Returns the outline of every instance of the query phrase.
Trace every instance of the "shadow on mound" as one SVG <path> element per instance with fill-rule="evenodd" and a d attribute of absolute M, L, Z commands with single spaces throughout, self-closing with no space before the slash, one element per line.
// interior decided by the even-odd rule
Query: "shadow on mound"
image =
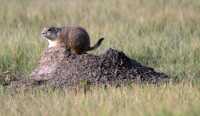
<path fill-rule="evenodd" d="M 53 87 L 71 87 L 80 85 L 80 83 L 86 82 L 92 85 L 105 85 L 118 86 L 125 85 L 133 83 L 144 83 L 157 84 L 161 82 L 168 82 L 169 78 L 166 74 L 157 72 L 152 68 L 144 66 L 134 60 L 129 58 L 122 52 L 112 49 L 107 50 L 103 55 L 98 56 L 90 54 L 83 54 L 81 55 L 71 54 L 63 48 L 51 48 L 46 50 L 40 60 L 39 65 L 32 73 L 29 80 L 21 80 L 13 82 L 11 86 L 40 86 L 47 85 Z"/>

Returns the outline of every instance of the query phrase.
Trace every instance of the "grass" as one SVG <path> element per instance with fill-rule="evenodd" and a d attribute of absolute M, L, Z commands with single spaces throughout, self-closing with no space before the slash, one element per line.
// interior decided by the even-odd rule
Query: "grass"
<path fill-rule="evenodd" d="M 0 67 L 1 71 L 11 71 L 29 74 L 34 67 L 35 67 L 43 49 L 47 47 L 46 41 L 41 39 L 40 32 L 44 26 L 53 25 L 57 26 L 78 24 L 86 28 L 91 36 L 92 43 L 96 42 L 98 38 L 104 36 L 106 39 L 101 47 L 92 53 L 102 53 L 107 49 L 111 47 L 125 52 L 129 56 L 141 62 L 142 63 L 155 68 L 168 74 L 174 77 L 183 78 L 198 78 L 199 74 L 198 68 L 200 61 L 200 56 L 198 53 L 200 49 L 200 29 L 199 18 L 200 20 L 199 10 L 200 2 L 197 0 L 150 0 L 152 1 L 144 0 L 122 0 L 124 1 L 117 0 L 113 1 L 111 0 L 107 1 L 89 0 L 84 1 L 80 0 L 73 1 L 67 0 L 58 0 L 60 1 L 46 0 L 41 1 L 37 0 L 31 0 L 27 1 L 23 0 L 10 0 L 9 4 L 6 0 L 1 0 L 0 15 L 0 25 L 2 30 L 0 33 L 0 40 L 2 41 L 0 44 Z"/>
<path fill-rule="evenodd" d="M 144 116 L 149 115 L 198 115 L 199 111 L 198 109 L 200 105 L 199 101 L 200 95 L 199 89 L 200 41 L 200 13 L 200 0 L 83 0 L 41 0 L 0 0 L 0 63 L 0 75 L 4 72 L 18 73 L 28 75 L 36 66 L 42 52 L 47 46 L 47 42 L 40 37 L 40 32 L 44 26 L 53 25 L 57 26 L 78 24 L 86 28 L 90 34 L 92 43 L 96 42 L 98 38 L 104 36 L 105 40 L 100 48 L 91 53 L 98 54 L 105 52 L 105 50 L 111 47 L 125 52 L 130 57 L 137 60 L 143 64 L 153 67 L 159 71 L 165 72 L 173 78 L 188 80 L 193 80 L 194 85 L 189 82 L 185 85 L 181 84 L 156 87 L 149 86 L 117 89 L 112 88 L 107 90 L 101 89 L 95 89 L 92 93 L 85 96 L 81 93 L 77 95 L 73 95 L 73 93 L 67 93 L 62 96 L 59 92 L 41 93 L 37 94 L 33 93 L 23 93 L 13 96 L 3 93 L 0 97 L 0 115 L 58 115 L 123 115 L 132 115 L 132 114 Z"/>
<path fill-rule="evenodd" d="M 141 116 L 186 116 L 190 115 L 194 116 L 198 116 L 200 112 L 199 108 L 200 106 L 200 95 L 199 88 L 195 87 L 190 84 L 180 84 L 176 85 L 171 85 L 158 87 L 152 86 L 140 86 L 136 85 L 131 88 L 110 88 L 106 89 L 100 88 L 95 88 L 91 91 L 85 94 L 81 90 L 77 95 L 72 91 L 52 91 L 50 90 L 47 92 L 36 91 L 35 93 L 23 93 L 23 92 L 13 96 L 12 95 L 4 94 L 0 96 L 0 111 L 2 116 L 12 115 L 19 116 L 53 116 L 57 115 L 62 116 L 95 116 L 123 116 L 121 115 L 130 116 L 134 116 L 132 115 Z"/>

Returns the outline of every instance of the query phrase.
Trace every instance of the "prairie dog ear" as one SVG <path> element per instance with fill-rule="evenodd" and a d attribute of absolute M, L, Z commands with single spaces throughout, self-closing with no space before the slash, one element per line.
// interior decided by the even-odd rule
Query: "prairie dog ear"
<path fill-rule="evenodd" d="M 60 36 L 61 32 L 62 31 L 57 31 L 56 35 L 58 36 L 56 37 Z"/>
<path fill-rule="evenodd" d="M 62 29 L 60 28 L 56 28 L 56 32 L 57 36 L 60 36 Z"/>

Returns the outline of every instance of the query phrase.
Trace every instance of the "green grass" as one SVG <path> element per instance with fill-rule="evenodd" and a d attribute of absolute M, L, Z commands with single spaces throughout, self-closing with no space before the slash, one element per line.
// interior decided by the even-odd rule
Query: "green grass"
<path fill-rule="evenodd" d="M 141 62 L 142 63 L 155 68 L 168 74 L 173 77 L 184 78 L 189 78 L 191 79 L 200 77 L 198 67 L 200 63 L 200 55 L 198 54 L 200 49 L 200 22 L 199 24 L 200 16 L 199 12 L 200 10 L 200 2 L 197 0 L 167 0 L 169 1 L 161 0 L 122 0 L 124 1 L 116 0 L 115 1 L 109 0 L 104 0 L 100 1 L 96 0 L 84 0 L 86 1 L 78 0 L 74 1 L 66 0 L 52 1 L 54 0 L 28 0 L 30 1 L 22 0 L 0 0 L 1 4 L 0 9 L 0 25 L 1 29 L 0 34 L 0 67 L 1 71 L 11 71 L 29 74 L 34 67 L 35 67 L 43 49 L 47 47 L 47 42 L 40 37 L 40 32 L 44 26 L 53 25 L 57 26 L 78 24 L 86 28 L 91 36 L 92 43 L 96 42 L 98 38 L 103 36 L 106 38 L 101 48 L 91 53 L 102 53 L 107 49 L 111 47 L 125 52 L 129 56 Z"/>
<path fill-rule="evenodd" d="M 171 85 L 158 87 L 152 86 L 134 86 L 131 88 L 110 88 L 106 89 L 100 88 L 95 88 L 91 91 L 86 94 L 81 91 L 76 94 L 72 91 L 51 91 L 45 92 L 37 91 L 33 94 L 34 93 L 23 93 L 23 92 L 13 96 L 13 95 L 4 94 L 0 96 L 0 114 L 3 116 L 51 116 L 86 116 L 134 116 L 174 116 L 198 116 L 200 112 L 199 108 L 200 106 L 200 95 L 199 88 L 195 87 L 190 84 L 180 84 L 176 85 Z"/>
<path fill-rule="evenodd" d="M 143 116 L 154 115 L 162 116 L 169 115 L 198 115 L 200 104 L 199 80 L 200 74 L 199 65 L 200 67 L 200 13 L 200 0 L 0 0 L 0 76 L 4 72 L 23 74 L 27 75 L 35 68 L 43 50 L 47 47 L 47 42 L 40 37 L 40 32 L 44 26 L 53 25 L 57 26 L 77 24 L 86 28 L 91 36 L 91 40 L 93 44 L 101 37 L 106 37 L 101 47 L 90 53 L 97 54 L 105 52 L 109 47 L 124 51 L 130 57 L 137 60 L 143 64 L 147 65 L 154 68 L 159 71 L 165 72 L 173 78 L 188 80 L 194 80 L 195 85 L 190 85 L 190 81 L 185 85 L 172 85 L 157 87 L 139 87 L 115 89 L 113 88 L 107 90 L 101 89 L 95 89 L 92 93 L 85 96 L 81 93 L 75 96 L 71 93 L 66 92 L 63 96 L 59 92 L 41 93 L 37 94 L 33 93 L 23 93 L 13 96 L 3 93 L 0 97 L 0 115 L 40 115 L 44 116 L 55 115 L 122 115 L 139 115 Z"/>

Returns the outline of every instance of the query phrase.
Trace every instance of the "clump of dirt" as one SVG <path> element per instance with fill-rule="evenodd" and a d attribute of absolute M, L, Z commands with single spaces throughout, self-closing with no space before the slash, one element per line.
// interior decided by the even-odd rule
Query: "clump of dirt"
<path fill-rule="evenodd" d="M 118 86 L 125 85 L 133 83 L 146 83 L 157 84 L 161 82 L 167 82 L 169 78 L 166 74 L 157 72 L 152 68 L 145 66 L 141 64 L 135 60 L 129 58 L 122 52 L 113 49 L 109 49 L 103 54 L 98 56 L 90 54 L 85 54 L 79 55 L 73 54 L 67 51 L 63 48 L 50 48 L 46 49 L 41 59 L 37 68 L 31 74 L 30 79 L 26 80 L 21 80 L 13 82 L 12 85 L 17 86 L 36 86 L 47 85 L 53 87 L 71 87 L 79 85 L 82 83 L 86 83 L 92 85 L 111 85 Z"/>

